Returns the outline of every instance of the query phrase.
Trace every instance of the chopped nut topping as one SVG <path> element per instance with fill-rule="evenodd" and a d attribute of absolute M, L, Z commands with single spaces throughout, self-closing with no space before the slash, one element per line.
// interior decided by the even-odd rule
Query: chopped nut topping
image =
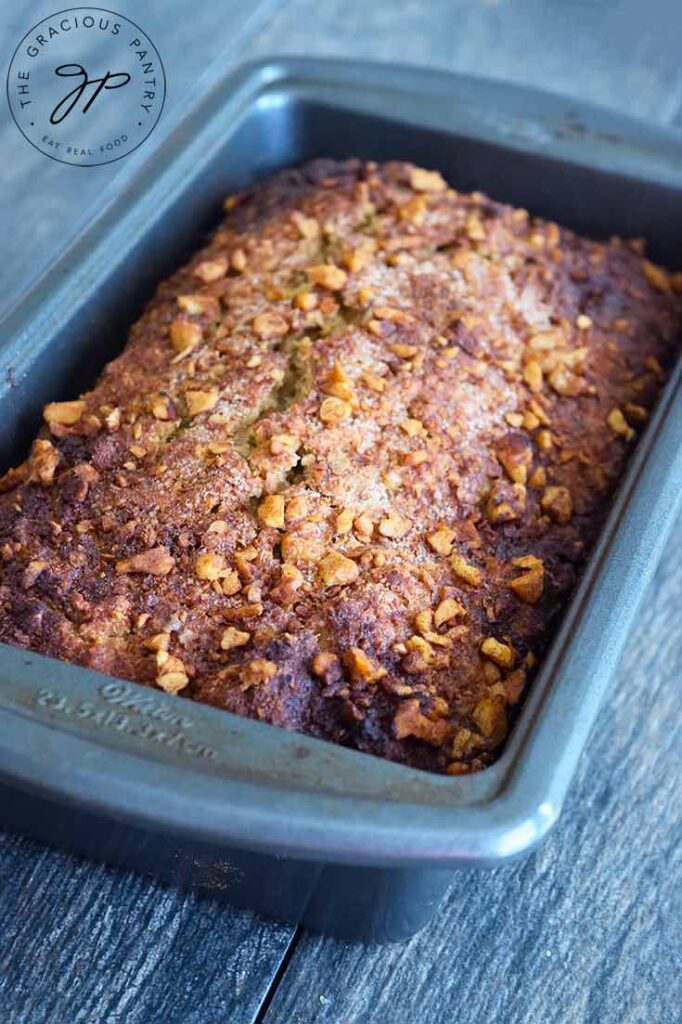
<path fill-rule="evenodd" d="M 225 276 L 228 269 L 228 263 L 227 259 L 222 257 L 212 260 L 207 260 L 198 264 L 193 271 L 194 275 L 206 283 L 211 283 Z"/>
<path fill-rule="evenodd" d="M 237 248 L 231 255 L 230 263 L 233 270 L 238 273 L 243 273 L 247 266 L 247 258 L 243 249 Z"/>
<path fill-rule="evenodd" d="M 323 264 L 307 268 L 307 275 L 312 283 L 331 291 L 339 291 L 345 286 L 347 279 L 347 275 L 345 271 L 333 264 Z"/>
<path fill-rule="evenodd" d="M 210 410 L 214 408 L 218 401 L 219 397 L 219 393 L 217 388 L 212 388 L 209 390 L 191 390 L 185 392 L 185 398 L 188 416 L 193 417 Z"/>
<path fill-rule="evenodd" d="M 290 218 L 297 228 L 302 238 L 309 240 L 317 239 L 320 234 L 320 226 L 318 222 L 315 218 L 305 216 L 299 211 L 294 211 Z"/>
<path fill-rule="evenodd" d="M 427 541 L 430 546 L 436 553 L 446 556 L 451 554 L 454 541 L 456 536 L 455 531 L 446 526 L 441 525 L 432 533 L 426 536 Z"/>
<path fill-rule="evenodd" d="M 525 365 L 523 373 L 524 380 L 532 392 L 536 393 L 541 391 L 543 386 L 543 372 L 540 363 L 536 360 L 531 360 Z"/>
<path fill-rule="evenodd" d="M 223 632 L 221 637 L 220 646 L 222 650 L 231 650 L 248 644 L 251 638 L 250 633 L 238 629 L 229 625 Z"/>
<path fill-rule="evenodd" d="M 513 483 L 526 484 L 528 471 L 532 462 L 533 452 L 531 441 L 523 434 L 517 433 L 508 433 L 497 443 L 496 452 L 498 458 Z"/>
<path fill-rule="evenodd" d="M 509 582 L 509 586 L 524 603 L 535 604 L 541 597 L 544 586 L 544 566 L 542 560 L 530 555 L 513 559 L 513 564 L 527 571 Z"/>
<path fill-rule="evenodd" d="M 655 289 L 663 293 L 667 293 L 671 291 L 672 286 L 669 274 L 662 268 L 647 260 L 642 260 L 642 268 L 645 276 L 650 285 Z"/>
<path fill-rule="evenodd" d="M 457 577 L 469 585 L 474 587 L 479 585 L 481 581 L 481 571 L 475 566 L 469 563 L 459 554 L 454 554 L 450 561 L 451 567 Z"/>
<path fill-rule="evenodd" d="M 450 723 L 441 718 L 433 720 L 421 713 L 418 699 L 412 699 L 404 702 L 398 710 L 393 721 L 394 734 L 398 740 L 411 736 L 437 747 L 442 746 L 452 738 L 453 729 Z"/>
<path fill-rule="evenodd" d="M 179 319 L 172 322 L 170 326 L 170 338 L 172 346 L 176 352 L 181 353 L 187 352 L 198 345 L 202 341 L 203 334 L 201 326 L 194 322 Z"/>
<path fill-rule="evenodd" d="M 322 386 L 322 390 L 327 394 L 343 400 L 345 402 L 350 402 L 353 398 L 353 390 L 351 381 L 341 364 L 336 361 L 328 378 Z"/>
<path fill-rule="evenodd" d="M 353 512 L 347 509 L 340 511 L 336 518 L 336 532 L 339 534 L 344 535 L 350 532 L 353 527 Z"/>
<path fill-rule="evenodd" d="M 346 585 L 355 581 L 359 575 L 359 569 L 356 563 L 339 552 L 332 549 L 319 563 L 319 571 L 324 584 L 328 586 Z"/>
<path fill-rule="evenodd" d="M 628 423 L 622 411 L 617 408 L 613 408 L 607 416 L 606 421 L 611 430 L 618 435 L 623 437 L 628 441 L 632 440 L 635 436 L 635 431 Z"/>
<path fill-rule="evenodd" d="M 227 570 L 221 580 L 221 587 L 222 593 L 226 596 L 233 596 L 241 590 L 242 584 L 238 574 L 236 570 Z"/>
<path fill-rule="evenodd" d="M 550 515 L 552 519 L 559 524 L 565 524 L 570 521 L 573 513 L 573 507 L 572 498 L 570 492 L 566 487 L 550 485 L 545 488 L 540 502 L 542 511 Z"/>
<path fill-rule="evenodd" d="M 326 424 L 332 426 L 336 426 L 348 417 L 351 413 L 351 408 L 348 403 L 339 398 L 333 397 L 327 397 L 321 404 L 319 411 L 320 419 Z"/>
<path fill-rule="evenodd" d="M 443 191 L 447 188 L 447 184 L 438 171 L 430 171 L 416 167 L 410 168 L 409 179 L 410 185 L 416 192 L 439 192 Z"/>
<path fill-rule="evenodd" d="M 283 535 L 281 543 L 282 557 L 287 561 L 295 563 L 301 562 L 306 563 L 318 561 L 323 555 L 325 548 L 324 543 L 318 538 L 305 533 L 288 532 Z"/>
<path fill-rule="evenodd" d="M 466 615 L 466 609 L 461 603 L 452 598 L 446 598 L 437 605 L 434 614 L 434 622 L 436 629 L 455 618 Z"/>
<path fill-rule="evenodd" d="M 218 305 L 217 300 L 211 296 L 205 296 L 200 294 L 178 295 L 177 302 L 179 307 L 185 312 L 191 315 L 214 314 L 218 311 Z"/>
<path fill-rule="evenodd" d="M 514 663 L 515 657 L 513 649 L 507 644 L 499 641 L 492 637 L 487 637 L 481 644 L 481 652 L 495 664 L 501 668 L 512 668 Z"/>
<path fill-rule="evenodd" d="M 281 494 L 274 494 L 266 496 L 258 507 L 258 519 L 266 526 L 280 529 L 284 528 L 285 523 L 284 504 L 284 496 Z"/>
<path fill-rule="evenodd" d="M 326 679 L 338 664 L 338 656 L 332 652 L 325 651 L 317 653 L 313 659 L 311 668 L 314 675 Z"/>
<path fill-rule="evenodd" d="M 195 572 L 198 578 L 212 581 L 219 579 L 226 574 L 226 565 L 225 558 L 221 555 L 213 553 L 199 555 L 195 564 Z"/>
<path fill-rule="evenodd" d="M 503 701 L 499 698 L 486 698 L 481 699 L 474 709 L 472 716 L 477 727 L 484 736 L 496 745 L 500 743 L 505 739 L 508 729 L 507 718 Z"/>
<path fill-rule="evenodd" d="M 388 538 L 397 539 L 402 538 L 410 531 L 412 524 L 410 520 L 392 511 L 388 516 L 380 521 L 378 527 L 378 532 L 383 536 Z"/>
<path fill-rule="evenodd" d="M 170 694 L 176 694 L 187 686 L 189 682 L 189 678 L 186 671 L 184 663 L 178 658 L 173 656 L 166 656 L 162 661 L 159 673 L 156 680 L 158 686 Z"/>
<path fill-rule="evenodd" d="M 387 670 L 373 660 L 360 647 L 354 647 L 344 653 L 343 658 L 343 664 L 349 672 L 353 681 L 360 683 L 369 683 L 377 681 L 387 675 Z"/>
<path fill-rule="evenodd" d="M 419 436 L 425 433 L 425 429 L 423 424 L 420 420 L 412 418 L 407 418 L 399 424 L 401 430 L 409 436 L 414 437 Z"/>
<path fill-rule="evenodd" d="M 74 401 L 55 402 L 47 404 L 43 411 L 43 416 L 48 425 L 73 426 L 81 419 L 87 403 L 83 400 L 76 400 Z"/>
<path fill-rule="evenodd" d="M 593 322 L 590 316 L 584 314 L 580 314 L 576 319 L 576 325 L 578 329 L 583 331 L 592 328 Z"/>
<path fill-rule="evenodd" d="M 267 660 L 258 658 L 249 662 L 242 668 L 240 676 L 241 680 L 241 689 L 245 691 L 255 686 L 265 684 L 277 674 L 277 666 L 274 662 Z"/>
<path fill-rule="evenodd" d="M 128 558 L 116 562 L 116 571 L 120 573 L 146 573 L 154 575 L 166 575 L 171 572 L 175 564 L 175 560 L 170 554 L 169 549 L 164 546 L 158 546 L 153 548 L 140 552 Z"/>
<path fill-rule="evenodd" d="M 288 333 L 289 329 L 289 325 L 284 317 L 278 313 L 270 312 L 266 312 L 258 315 L 252 320 L 252 327 L 255 333 L 263 340 L 268 340 L 273 338 L 282 337 Z"/>
<path fill-rule="evenodd" d="M 485 506 L 486 515 L 490 522 L 494 524 L 509 522 L 520 518 L 525 510 L 526 500 L 526 489 L 524 484 L 518 483 L 510 483 L 505 480 L 496 480 L 490 490 Z"/>

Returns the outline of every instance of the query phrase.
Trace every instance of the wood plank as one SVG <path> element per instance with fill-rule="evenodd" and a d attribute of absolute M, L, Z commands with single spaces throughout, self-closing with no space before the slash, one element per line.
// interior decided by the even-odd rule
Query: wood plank
<path fill-rule="evenodd" d="M 91 864 L 5 834 L 0 834 L 0 1020 L 5 1024 L 144 1024 L 158 1021 L 167 1024 L 248 1024 L 254 1019 L 294 934 L 293 927 L 271 923 L 209 900 L 166 889 L 142 877 Z"/>
<path fill-rule="evenodd" d="M 288 53 L 350 57 L 416 64 L 520 83 L 574 97 L 663 124 L 671 122 L 682 100 L 682 64 L 679 58 L 682 35 L 682 5 L 676 0 L 610 0 L 603 2 L 576 0 L 418 0 L 408 3 L 367 3 L 363 0 L 290 0 L 254 39 L 247 54 Z"/>
<path fill-rule="evenodd" d="M 680 953 L 682 938 L 682 819 L 679 796 L 682 786 L 682 723 L 679 710 L 682 657 L 680 614 L 682 607 L 682 518 L 651 589 L 606 703 L 559 825 L 541 850 L 526 862 L 487 873 L 459 873 L 434 923 L 404 946 L 360 947 L 306 935 L 298 945 L 263 1024 L 303 1024 L 386 1022 L 397 1024 L 498 1021 L 508 1024 L 677 1024 L 682 1000 Z"/>

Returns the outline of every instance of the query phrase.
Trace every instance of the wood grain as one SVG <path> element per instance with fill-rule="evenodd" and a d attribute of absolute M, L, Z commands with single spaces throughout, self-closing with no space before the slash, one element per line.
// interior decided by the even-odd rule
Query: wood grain
<path fill-rule="evenodd" d="M 680 785 L 682 781 L 680 711 L 682 579 L 682 521 L 656 578 L 558 828 L 541 851 L 527 862 L 488 874 L 459 874 L 433 925 L 403 947 L 353 947 L 306 935 L 301 939 L 265 1013 L 265 1024 L 414 1024 L 678 1024 L 682 999 L 680 951 L 682 944 Z M 169 99 L 156 143 L 190 96 L 240 60 L 272 53 L 304 53 L 409 62 L 526 83 L 682 128 L 682 7 L 677 0 L 572 0 L 415 0 L 369 4 L 364 0 L 239 0 L 223 5 L 194 0 L 189 21 L 186 0 L 148 0 L 143 14 L 134 0 L 116 0 L 115 9 L 140 21 L 156 42 L 168 67 Z M 91 865 L 6 835 L 0 838 L 0 1023 L 13 1024 L 240 1024 L 254 1019 L 292 941 L 292 930 L 213 903 L 166 890 L 150 881 Z M 12 197 L 0 214 L 5 244 L 0 308 L 7 308 L 54 251 L 135 170 L 135 159 L 85 171 L 52 163 L 23 142 L 6 112 L 0 128 L 2 195 Z M 26 28 L 58 8 L 48 0 L 0 7 L 0 35 L 10 50 Z M 252 19 L 265 10 L 268 24 Z"/>
<path fill-rule="evenodd" d="M 252 1022 L 286 951 L 295 929 L 267 922 L 215 902 L 168 890 L 144 878 L 98 866 L 38 846 L 23 839 L 2 835 L 0 839 L 0 1021 L 4 1024 L 213 1024 Z"/>
<path fill-rule="evenodd" d="M 649 593 L 606 705 L 600 716 L 561 821 L 545 846 L 527 862 L 490 873 L 459 873 L 434 923 L 404 946 L 367 948 L 306 936 L 297 947 L 264 1024 L 297 1024 L 405 1024 L 452 1021 L 461 1024 L 488 1021 L 522 1024 L 676 1024 L 680 1021 L 682 925 L 682 814 L 682 725 L 680 714 L 682 575 L 682 519 Z"/>

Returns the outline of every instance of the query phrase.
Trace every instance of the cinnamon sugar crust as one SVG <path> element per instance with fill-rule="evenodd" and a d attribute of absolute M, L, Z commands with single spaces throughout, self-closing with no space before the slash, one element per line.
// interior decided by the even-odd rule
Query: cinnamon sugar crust
<path fill-rule="evenodd" d="M 616 485 L 675 357 L 682 318 L 682 279 L 645 260 L 641 243 L 598 243 L 477 193 L 457 194 L 438 173 L 395 162 L 317 161 L 227 200 L 224 220 L 206 247 L 158 289 L 120 356 L 107 366 L 93 391 L 45 407 L 45 426 L 25 463 L 4 476 L 0 501 L 0 640 L 416 767 L 457 775 L 477 770 L 494 761 L 606 516 Z"/>

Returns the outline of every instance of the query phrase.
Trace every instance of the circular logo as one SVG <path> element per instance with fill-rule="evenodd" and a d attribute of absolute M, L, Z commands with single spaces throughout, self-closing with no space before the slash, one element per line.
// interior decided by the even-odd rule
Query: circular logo
<path fill-rule="evenodd" d="M 24 36 L 12 57 L 7 76 L 7 93 L 11 113 L 20 131 L 33 146 L 54 160 L 79 166 L 95 166 L 118 160 L 135 150 L 150 134 L 160 117 L 165 97 L 165 73 L 158 51 L 146 33 L 128 18 L 103 8 L 80 7 L 61 11 L 41 21 Z"/>

